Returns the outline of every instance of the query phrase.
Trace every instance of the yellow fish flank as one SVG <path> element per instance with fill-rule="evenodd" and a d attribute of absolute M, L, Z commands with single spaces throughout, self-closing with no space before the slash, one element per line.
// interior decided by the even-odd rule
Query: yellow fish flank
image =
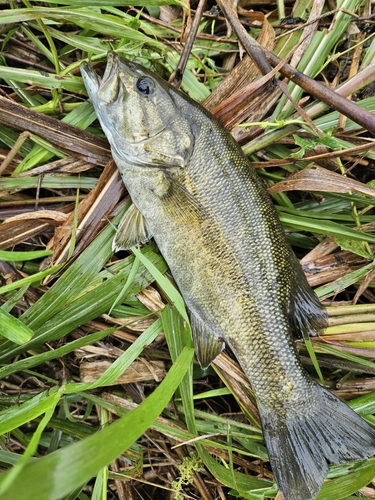
<path fill-rule="evenodd" d="M 88 63 L 82 63 L 81 70 L 85 84 L 104 132 L 110 142 L 113 156 L 133 201 L 120 225 L 114 243 L 114 249 L 127 248 L 154 238 L 171 271 L 189 309 L 197 357 L 203 367 L 208 366 L 227 343 L 237 358 L 252 385 L 261 417 L 262 427 L 271 465 L 278 485 L 286 500 L 310 500 L 316 497 L 328 472 L 328 465 L 367 458 L 375 453 L 375 431 L 349 407 L 313 380 L 302 367 L 292 337 L 292 332 L 314 335 L 326 325 L 326 314 L 307 282 L 298 261 L 287 242 L 273 205 L 260 178 L 229 133 L 205 109 L 149 71 L 110 52 L 104 77 L 100 78 Z"/>

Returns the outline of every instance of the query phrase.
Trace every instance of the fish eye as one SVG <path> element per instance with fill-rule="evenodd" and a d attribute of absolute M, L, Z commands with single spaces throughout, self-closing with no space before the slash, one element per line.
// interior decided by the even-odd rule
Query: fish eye
<path fill-rule="evenodd" d="M 146 77 L 139 77 L 136 83 L 136 88 L 139 94 L 143 97 L 151 97 L 154 92 L 155 87 L 154 83 L 150 78 Z"/>

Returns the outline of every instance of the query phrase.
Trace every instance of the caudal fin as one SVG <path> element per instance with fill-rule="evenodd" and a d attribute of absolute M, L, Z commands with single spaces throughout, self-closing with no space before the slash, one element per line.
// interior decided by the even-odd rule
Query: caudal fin
<path fill-rule="evenodd" d="M 297 411 L 287 410 L 282 418 L 278 417 L 275 409 L 258 405 L 261 415 L 263 431 L 271 465 L 277 483 L 286 500 L 311 500 L 315 498 L 319 491 L 328 472 L 328 463 L 337 464 L 354 460 L 362 460 L 375 454 L 375 430 L 345 404 L 328 391 L 317 384 L 310 401 L 306 401 L 306 412 L 301 404 Z"/>

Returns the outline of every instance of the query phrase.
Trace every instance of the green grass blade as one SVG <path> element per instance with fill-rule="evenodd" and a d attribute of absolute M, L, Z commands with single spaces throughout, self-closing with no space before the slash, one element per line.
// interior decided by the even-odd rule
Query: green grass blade
<path fill-rule="evenodd" d="M 106 6 L 128 6 L 132 5 L 143 6 L 154 6 L 175 5 L 186 8 L 186 4 L 184 2 L 177 0 L 137 0 L 135 3 L 134 0 L 107 0 L 105 3 Z M 63 4 L 76 7 L 81 7 L 88 6 L 86 7 L 96 6 L 100 7 L 104 5 L 103 0 L 64 0 Z M 62 4 L 61 0 L 52 0 L 47 3 L 52 4 Z"/>
<path fill-rule="evenodd" d="M 356 0 L 343 0 L 337 2 L 337 10 L 333 21 L 329 29 L 320 30 L 315 32 L 313 38 L 303 56 L 298 66 L 298 70 L 313 78 L 321 72 L 332 50 L 337 43 L 347 30 L 352 18 L 349 12 L 355 12 L 363 3 Z M 294 107 L 291 103 L 287 102 L 285 108 L 286 97 L 281 98 L 273 116 L 284 119 L 294 111 Z M 294 100 L 298 102 L 303 92 L 301 88 L 292 82 L 288 86 L 289 91 Z"/>
<path fill-rule="evenodd" d="M 349 228 L 331 221 L 312 219 L 305 217 L 301 217 L 294 215 L 290 215 L 285 213 L 279 212 L 279 217 L 282 223 L 297 230 L 308 231 L 316 234 L 327 235 L 334 237 L 346 237 L 358 241 L 366 241 L 370 243 L 375 243 L 375 236 L 364 232 Z"/>
<path fill-rule="evenodd" d="M 347 403 L 353 409 L 360 415 L 372 415 L 375 411 L 375 393 L 373 390 L 371 393 L 365 394 Z"/>
<path fill-rule="evenodd" d="M 182 351 L 185 346 L 193 348 L 193 343 L 189 324 L 185 324 L 181 316 L 175 307 L 171 307 L 167 305 L 161 312 L 161 316 L 164 331 L 173 362 Z M 193 385 L 193 366 L 191 366 L 179 387 L 183 408 L 188 430 L 193 433 L 197 432 L 194 414 Z"/>
<path fill-rule="evenodd" d="M 8 261 L 13 262 L 20 262 L 25 261 L 42 258 L 46 257 L 54 253 L 51 251 L 45 250 L 25 252 L 10 251 L 6 251 L 0 250 L 0 260 Z"/>
<path fill-rule="evenodd" d="M 88 384 L 84 383 L 74 384 L 69 384 L 66 388 L 66 393 L 74 393 L 78 391 L 89 390 L 99 387 L 110 385 L 121 376 L 124 372 L 143 350 L 143 348 L 153 342 L 157 336 L 161 333 L 162 327 L 160 319 L 157 319 L 150 327 L 144 331 L 130 347 L 118 358 L 111 365 L 96 382 Z"/>
<path fill-rule="evenodd" d="M 341 500 L 345 498 L 349 495 L 357 491 L 371 482 L 374 478 L 375 464 L 375 458 L 371 458 L 366 461 L 355 463 L 347 464 L 340 466 L 334 467 L 333 470 L 340 469 L 343 471 L 342 475 L 337 479 L 324 483 L 321 490 L 315 500 Z"/>
<path fill-rule="evenodd" d="M 10 314 L 6 311 L 0 307 L 0 335 L 17 344 L 21 345 L 30 340 L 33 336 L 34 332 L 15 317 Z"/>
<path fill-rule="evenodd" d="M 74 489 L 83 484 L 135 442 L 150 426 L 168 403 L 190 366 L 194 353 L 193 349 L 185 348 L 170 370 L 166 377 L 154 392 L 136 409 L 104 429 L 91 436 L 26 465 L 23 471 L 22 482 L 13 482 L 2 496 L 2 500 L 54 500 L 68 494 Z M 8 479 L 9 471 L 0 474 L 0 487 Z"/>
<path fill-rule="evenodd" d="M 63 265 L 58 265 L 39 272 L 18 280 L 8 284 L 0 287 L 0 294 L 4 294 L 8 292 L 12 291 L 27 285 L 31 285 L 41 281 L 44 278 L 59 271 Z"/>
<path fill-rule="evenodd" d="M 80 177 L 76 176 L 64 176 L 63 181 L 61 176 L 45 175 L 41 181 L 38 177 L 18 177 L 20 178 L 6 177 L 0 178 L 0 190 L 8 191 L 29 189 L 41 187 L 42 188 L 61 189 L 62 181 L 65 189 L 78 189 L 76 188 L 92 190 L 97 184 L 97 179 L 83 176 Z M 0 66 L 0 73 L 2 69 Z"/>
<path fill-rule="evenodd" d="M 37 366 L 45 362 L 64 356 L 69 353 L 86 345 L 90 345 L 101 340 L 103 338 L 111 334 L 118 326 L 112 328 L 87 335 L 79 339 L 65 344 L 59 348 L 29 357 L 6 365 L 0 368 L 0 379 L 3 379 L 11 374 Z"/>
<path fill-rule="evenodd" d="M 326 285 L 321 286 L 316 288 L 315 292 L 320 299 L 329 297 L 337 293 L 358 282 L 362 278 L 370 271 L 375 268 L 375 262 L 373 262 L 344 276 Z"/>
<path fill-rule="evenodd" d="M 14 466 L 9 472 L 9 474 L 4 482 L 0 487 L 0 495 L 7 491 L 9 487 L 12 483 L 14 484 L 16 480 L 22 472 L 23 469 L 36 452 L 37 448 L 42 436 L 43 432 L 47 426 L 51 419 L 55 410 L 57 404 L 59 400 L 59 395 L 55 395 L 58 396 L 53 400 L 53 404 L 48 407 L 43 418 L 39 423 L 36 430 L 33 435 L 24 453 L 17 462 Z"/>
<path fill-rule="evenodd" d="M 44 392 L 34 397 L 18 406 L 14 406 L 4 411 L 0 412 L 0 434 L 2 435 L 26 423 L 31 421 L 47 411 L 49 408 L 54 407 L 60 398 L 60 394 L 52 390 L 51 390 L 48 396 L 46 392 Z"/>
<path fill-rule="evenodd" d="M 21 347 L 3 346 L 3 351 L 0 355 L 0 359 L 8 359 L 45 342 L 59 339 L 84 323 L 92 320 L 110 309 L 117 295 L 122 292 L 124 285 L 127 280 L 134 256 L 130 256 L 119 264 L 114 273 L 105 271 L 97 275 L 96 279 L 82 289 L 79 282 L 75 283 L 75 294 L 72 298 L 69 283 L 63 280 L 67 287 L 61 291 L 61 295 L 54 297 L 49 309 L 44 310 L 38 307 L 39 315 L 33 322 L 35 335 L 33 339 Z M 142 266 L 133 283 L 128 288 L 123 300 L 129 299 L 150 283 L 152 279 Z M 151 252 L 149 248 L 144 250 L 155 260 L 152 264 L 155 268 L 159 267 L 165 271 L 165 264 L 161 257 Z M 22 316 L 22 320 L 29 325 L 30 317 L 26 315 L 32 308 Z M 35 304 L 34 308 L 48 296 L 48 292 Z M 66 273 L 67 275 L 74 266 L 73 264 Z"/>
<path fill-rule="evenodd" d="M 316 347 L 316 351 L 319 352 L 327 353 L 335 355 L 339 357 L 347 360 L 352 361 L 360 365 L 366 366 L 373 369 L 375 365 L 374 362 L 365 359 L 336 349 L 328 344 L 320 343 Z"/>
<path fill-rule="evenodd" d="M 46 18 L 50 20 L 67 23 L 73 23 L 85 29 L 91 30 L 93 26 L 104 35 L 121 38 L 126 37 L 129 41 L 145 43 L 156 48 L 163 49 L 164 47 L 161 42 L 146 35 L 128 26 L 134 18 L 129 16 L 128 22 L 113 15 L 103 13 L 87 7 L 68 9 L 62 7 L 54 8 L 35 7 L 32 9 L 18 9 L 8 10 L 6 14 L 2 14 L 1 23 L 6 24 L 23 21 L 27 22 L 32 20 Z M 80 83 L 80 88 L 76 89 L 78 92 L 83 90 L 83 83 Z M 23 78 L 20 74 L 18 78 Z M 0 69 L 8 69 L 4 67 Z"/>
<path fill-rule="evenodd" d="M 196 443 L 196 446 L 202 459 L 212 475 L 222 483 L 236 490 L 244 491 L 268 489 L 272 487 L 272 483 L 269 481 L 260 479 L 237 472 L 227 466 L 224 466 L 219 463 L 205 450 L 201 444 Z"/>
<path fill-rule="evenodd" d="M 181 296 L 173 285 L 154 265 L 137 247 L 132 247 L 132 252 L 136 255 L 167 295 L 169 299 L 176 307 L 178 311 L 185 320 L 185 321 L 189 322 L 184 302 Z"/>
<path fill-rule="evenodd" d="M 50 74 L 41 74 L 41 72 L 29 69 L 12 68 L 5 66 L 0 66 L 0 73 L 4 79 L 13 80 L 16 82 L 22 82 L 31 85 L 36 85 L 46 89 L 60 88 L 72 92 L 83 93 L 84 87 L 81 79 L 77 77 L 67 76 L 62 76 Z M 3 21 L 1 18 L 0 25 Z"/>
<path fill-rule="evenodd" d="M 22 317 L 24 322 L 33 328 L 37 328 L 57 313 L 78 294 L 81 293 L 88 284 L 100 271 L 112 254 L 111 242 L 114 235 L 114 228 L 109 224 L 76 260 L 63 274 L 48 292 L 32 307 L 25 312 Z"/>

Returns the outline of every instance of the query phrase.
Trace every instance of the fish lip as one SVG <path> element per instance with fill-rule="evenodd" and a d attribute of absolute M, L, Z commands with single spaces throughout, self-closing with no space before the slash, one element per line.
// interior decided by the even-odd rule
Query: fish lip
<path fill-rule="evenodd" d="M 119 59 L 116 53 L 110 50 L 107 54 L 107 62 L 104 74 L 100 82 L 100 87 L 105 87 L 106 83 L 113 79 L 118 73 L 119 69 Z"/>
<path fill-rule="evenodd" d="M 85 84 L 87 90 L 91 98 L 96 94 L 100 93 L 100 90 L 115 76 L 118 71 L 119 59 L 116 53 L 112 51 L 107 53 L 107 62 L 105 70 L 103 77 L 100 77 L 91 64 L 90 65 L 87 61 L 83 61 L 80 66 L 81 74 Z"/>
<path fill-rule="evenodd" d="M 139 68 L 137 71 L 137 68 L 135 64 L 134 64 L 126 58 L 121 58 L 117 53 L 113 51 L 109 51 L 107 54 L 108 58 L 108 61 L 110 61 L 110 63 L 118 68 L 120 63 L 121 63 L 122 69 L 124 71 L 128 74 L 133 77 L 138 77 L 139 75 Z"/>
<path fill-rule="evenodd" d="M 100 86 L 101 82 L 101 78 L 99 76 L 93 68 L 87 61 L 83 61 L 80 66 L 80 71 L 86 87 L 95 87 L 95 91 L 96 89 L 97 91 Z"/>

